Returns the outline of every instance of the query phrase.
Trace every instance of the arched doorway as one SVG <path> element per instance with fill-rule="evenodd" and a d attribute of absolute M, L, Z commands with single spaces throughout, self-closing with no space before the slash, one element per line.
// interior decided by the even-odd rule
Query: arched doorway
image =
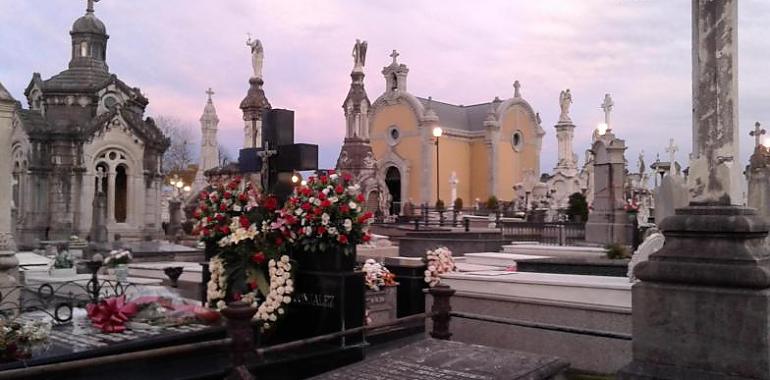
<path fill-rule="evenodd" d="M 116 167 L 115 182 L 115 204 L 114 208 L 115 212 L 115 220 L 119 223 L 125 223 L 127 218 L 127 177 L 126 166 L 121 164 Z"/>
<path fill-rule="evenodd" d="M 391 215 L 400 215 L 402 201 L 401 186 L 401 175 L 399 170 L 394 166 L 392 166 L 387 169 L 385 177 L 385 182 L 391 197 L 390 212 Z"/>

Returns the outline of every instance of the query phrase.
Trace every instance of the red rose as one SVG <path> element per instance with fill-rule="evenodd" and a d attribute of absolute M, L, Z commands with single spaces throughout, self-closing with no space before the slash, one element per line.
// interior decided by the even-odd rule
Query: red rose
<path fill-rule="evenodd" d="M 235 181 L 231 181 L 227 186 L 227 188 L 231 190 L 235 190 L 238 186 L 239 185 L 239 181 L 237 180 L 233 180 Z"/>
<path fill-rule="evenodd" d="M 347 182 L 352 180 L 352 175 L 350 173 L 346 172 L 345 171 L 342 175 L 343 180 Z"/>
<path fill-rule="evenodd" d="M 295 205 L 297 205 L 299 202 L 299 198 L 295 197 L 290 197 L 289 200 L 290 204 Z"/>
<path fill-rule="evenodd" d="M 249 228 L 251 223 L 245 215 L 241 215 L 239 219 L 239 220 L 241 227 L 245 228 Z"/>
<path fill-rule="evenodd" d="M 201 211 L 204 212 L 208 210 L 208 206 L 205 204 L 201 204 L 200 207 Z"/>
<path fill-rule="evenodd" d="M 335 188 L 335 192 L 338 194 L 340 194 L 344 192 L 344 190 L 343 186 L 339 185 L 338 184 Z"/>
<path fill-rule="evenodd" d="M 248 283 L 248 286 L 250 290 L 255 290 L 258 286 L 256 280 L 253 280 Z"/>
<path fill-rule="evenodd" d="M 214 203 L 218 202 L 219 199 L 218 198 L 215 194 L 211 194 L 213 195 L 210 195 L 210 200 Z"/>
<path fill-rule="evenodd" d="M 243 193 L 238 196 L 239 201 L 244 202 L 248 201 L 248 197 L 245 193 Z"/>
<path fill-rule="evenodd" d="M 356 201 L 360 203 L 364 202 L 365 200 L 365 198 L 363 194 L 358 194 L 356 198 Z"/>
<path fill-rule="evenodd" d="M 202 228 L 201 231 L 201 235 L 204 236 L 208 236 L 209 234 L 209 230 L 206 228 Z"/>
<path fill-rule="evenodd" d="M 316 215 L 320 215 L 324 212 L 323 211 L 321 208 L 317 207 L 313 209 L 313 213 Z"/>
<path fill-rule="evenodd" d="M 272 196 L 271 196 L 266 199 L 264 203 L 264 207 L 270 211 L 275 211 L 278 207 L 278 202 L 276 197 Z"/>
<path fill-rule="evenodd" d="M 369 242 L 371 240 L 371 236 L 368 232 L 367 234 L 364 234 L 362 238 L 363 242 Z"/>
<path fill-rule="evenodd" d="M 199 198 L 201 201 L 205 201 L 208 197 L 208 193 L 205 191 L 204 191 L 199 194 Z"/>
<path fill-rule="evenodd" d="M 317 233 L 320 235 L 324 235 L 322 234 L 326 233 L 326 228 L 324 226 L 319 226 L 317 229 Z"/>
<path fill-rule="evenodd" d="M 349 206 L 348 206 L 344 204 L 339 207 L 339 211 L 342 213 L 348 213 L 350 210 Z"/>
<path fill-rule="evenodd" d="M 297 222 L 297 218 L 292 215 L 286 215 L 284 218 L 286 224 L 287 224 L 291 225 L 296 223 Z"/>
<path fill-rule="evenodd" d="M 229 227 L 225 225 L 220 228 L 221 233 L 226 235 L 230 234 L 230 229 Z"/>
<path fill-rule="evenodd" d="M 276 237 L 275 242 L 275 244 L 280 246 L 281 245 L 283 244 L 283 238 L 279 236 L 280 237 Z"/>
<path fill-rule="evenodd" d="M 326 200 L 327 197 L 325 193 L 321 192 L 318 195 L 318 199 L 322 201 L 325 200 Z"/>
<path fill-rule="evenodd" d="M 320 183 L 326 185 L 328 181 L 328 177 L 324 176 L 321 176 L 319 179 Z"/>
<path fill-rule="evenodd" d="M 338 241 L 342 244 L 348 244 L 348 239 L 346 235 L 339 235 L 338 237 Z"/>
<path fill-rule="evenodd" d="M 311 195 L 311 191 L 310 188 L 306 187 L 302 189 L 302 195 L 309 197 Z"/>
<path fill-rule="evenodd" d="M 224 198 L 226 199 L 230 199 L 232 197 L 232 193 L 230 192 L 225 192 L 223 195 Z"/>
<path fill-rule="evenodd" d="M 219 209 L 221 212 L 225 212 L 227 209 L 227 205 L 223 203 L 221 205 L 220 203 Z"/>
<path fill-rule="evenodd" d="M 262 252 L 257 252 L 251 257 L 251 261 L 258 265 L 260 265 L 265 262 L 266 258 L 265 254 Z"/>
<path fill-rule="evenodd" d="M 301 205 L 301 207 L 304 211 L 308 211 L 313 207 L 310 205 L 311 204 L 306 202 Z"/>
<path fill-rule="evenodd" d="M 200 209 L 201 208 L 197 208 L 193 213 L 193 217 L 197 219 L 199 219 L 202 213 Z"/>
<path fill-rule="evenodd" d="M 326 208 L 330 207 L 332 203 L 331 202 L 330 200 L 326 199 L 321 202 L 321 206 L 322 208 Z"/>

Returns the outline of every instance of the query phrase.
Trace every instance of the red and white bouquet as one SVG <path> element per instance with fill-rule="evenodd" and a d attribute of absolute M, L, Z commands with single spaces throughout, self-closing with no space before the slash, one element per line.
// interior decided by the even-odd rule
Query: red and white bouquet
<path fill-rule="evenodd" d="M 433 287 L 440 282 L 440 275 L 446 273 L 451 272 L 456 270 L 456 266 L 452 256 L 452 252 L 446 247 L 440 247 L 433 250 L 427 250 L 425 261 L 426 259 L 427 268 L 424 273 L 425 277 L 424 279 L 427 284 L 428 282 L 429 287 Z"/>
<path fill-rule="evenodd" d="M 398 285 L 395 280 L 395 275 L 388 270 L 383 264 L 377 262 L 373 259 L 367 259 L 362 267 L 362 270 L 365 275 L 365 283 L 368 289 L 375 291 L 379 291 L 382 287 L 396 286 Z"/>
<path fill-rule="evenodd" d="M 199 195 L 199 204 L 192 214 L 196 220 L 193 231 L 203 241 L 217 245 L 219 253 L 210 260 L 211 279 L 207 285 L 207 299 L 209 307 L 221 309 L 230 301 L 246 301 L 259 309 L 254 318 L 264 323 L 263 327 L 268 328 L 278 320 L 278 315 L 283 314 L 285 304 L 290 303 L 293 291 L 291 262 L 286 253 L 288 244 L 296 238 L 293 226 L 299 219 L 284 212 L 275 196 L 262 194 L 253 184 L 243 182 L 239 176 L 230 181 L 210 188 Z"/>
<path fill-rule="evenodd" d="M 358 244 L 368 242 L 371 238 L 369 226 L 373 219 L 373 213 L 364 211 L 365 197 L 361 194 L 359 185 L 352 183 L 352 176 L 348 173 L 338 174 L 330 170 L 326 175 L 311 177 L 307 180 L 307 185 L 298 186 L 285 205 L 283 218 L 294 217 L 298 222 L 290 224 L 295 236 L 295 244 L 306 252 L 342 251 L 346 255 L 353 251 L 354 247 Z"/>

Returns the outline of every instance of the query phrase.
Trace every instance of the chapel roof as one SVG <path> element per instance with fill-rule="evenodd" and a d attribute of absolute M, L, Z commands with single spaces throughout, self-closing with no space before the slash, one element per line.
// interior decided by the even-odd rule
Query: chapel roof
<path fill-rule="evenodd" d="M 429 104 L 439 118 L 441 125 L 445 126 L 452 129 L 468 131 L 480 131 L 484 130 L 484 121 L 490 109 L 492 102 L 482 103 L 468 106 L 451 104 L 426 98 L 418 97 L 423 106 L 427 108 Z"/>
<path fill-rule="evenodd" d="M 83 16 L 77 19 L 73 24 L 71 33 L 87 33 L 102 34 L 106 34 L 106 28 L 104 23 L 94 15 L 93 11 L 89 11 Z"/>

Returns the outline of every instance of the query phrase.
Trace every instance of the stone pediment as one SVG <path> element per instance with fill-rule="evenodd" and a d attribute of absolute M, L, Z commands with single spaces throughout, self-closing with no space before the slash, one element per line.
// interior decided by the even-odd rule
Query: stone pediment
<path fill-rule="evenodd" d="M 90 140 L 107 132 L 106 130 L 116 126 L 123 128 L 143 144 L 149 147 L 162 151 L 166 149 L 170 143 L 168 138 L 166 138 L 150 117 L 144 120 L 134 112 L 121 107 L 117 107 L 99 115 L 90 121 L 83 131 L 84 135 Z"/>

